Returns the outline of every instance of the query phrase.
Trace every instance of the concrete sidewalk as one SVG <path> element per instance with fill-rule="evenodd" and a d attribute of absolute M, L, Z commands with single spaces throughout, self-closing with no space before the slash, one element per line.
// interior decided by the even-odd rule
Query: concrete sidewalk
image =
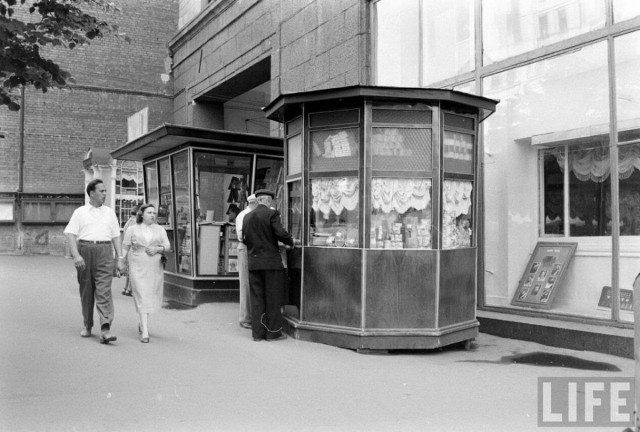
<path fill-rule="evenodd" d="M 368 355 L 329 346 L 287 339 L 279 342 L 252 342 L 249 330 L 241 329 L 237 322 L 237 303 L 206 304 L 190 310 L 164 309 L 150 318 L 151 343 L 142 345 L 138 340 L 137 321 L 132 299 L 120 295 L 124 280 L 114 281 L 115 319 L 112 329 L 119 339 L 111 345 L 100 345 L 97 337 L 81 338 L 82 317 L 73 261 L 49 256 L 0 256 L 0 336 L 2 343 L 0 358 L 0 431 L 404 431 L 537 431 L 537 377 L 633 377 L 634 360 L 587 352 L 571 351 L 481 334 L 470 352 L 458 347 L 426 352 Z M 621 371 L 600 371 L 512 363 L 507 356 L 536 352 L 574 356 L 580 359 L 608 363 Z M 620 427 L 604 429 L 622 431 Z"/>

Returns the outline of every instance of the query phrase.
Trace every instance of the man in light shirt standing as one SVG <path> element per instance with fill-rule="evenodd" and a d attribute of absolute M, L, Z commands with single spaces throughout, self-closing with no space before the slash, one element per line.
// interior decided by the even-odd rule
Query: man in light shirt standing
<path fill-rule="evenodd" d="M 81 337 L 90 337 L 93 324 L 93 310 L 95 305 L 98 312 L 101 328 L 100 343 L 107 344 L 117 339 L 110 331 L 114 313 L 111 286 L 114 269 L 113 247 L 118 257 L 121 250 L 121 242 L 119 225 L 115 212 L 110 208 L 103 205 L 105 201 L 107 193 L 104 183 L 99 178 L 87 183 L 86 192 L 90 199 L 89 204 L 76 209 L 64 231 L 69 243 L 77 273 L 84 323 L 84 327 L 80 333 Z"/>
<path fill-rule="evenodd" d="M 238 239 L 240 243 L 238 246 L 239 287 L 240 295 L 239 323 L 241 327 L 251 329 L 250 289 L 249 280 L 249 274 L 247 256 L 247 248 L 243 241 L 243 223 L 244 217 L 258 205 L 256 196 L 253 194 L 247 197 L 248 206 L 238 214 L 235 220 Z"/>

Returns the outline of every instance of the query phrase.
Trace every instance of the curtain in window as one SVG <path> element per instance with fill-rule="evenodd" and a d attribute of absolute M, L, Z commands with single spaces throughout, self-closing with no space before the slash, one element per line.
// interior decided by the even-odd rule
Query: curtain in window
<path fill-rule="evenodd" d="M 429 205 L 431 198 L 430 193 L 431 181 L 426 179 L 400 179 L 374 178 L 372 181 L 372 205 L 374 209 L 381 210 L 385 213 L 389 213 L 393 210 L 401 214 L 405 213 L 411 208 L 418 210 L 423 210 Z"/>
<path fill-rule="evenodd" d="M 598 183 L 602 183 L 609 177 L 610 173 L 609 151 L 608 148 L 594 148 L 592 149 L 570 149 L 568 153 L 568 165 L 571 172 L 581 181 L 592 181 Z M 622 180 L 629 178 L 633 173 L 634 169 L 640 170 L 640 144 L 619 146 L 619 165 L 619 178 Z M 553 152 L 563 173 L 564 172 L 565 160 L 565 156 L 564 149 L 559 149 Z"/>
<path fill-rule="evenodd" d="M 312 204 L 313 210 L 322 212 L 325 218 L 328 218 L 331 211 L 339 215 L 344 209 L 351 211 L 357 208 L 359 199 L 358 194 L 359 189 L 358 178 L 316 178 L 311 180 Z"/>
<path fill-rule="evenodd" d="M 473 187 L 472 183 L 468 181 L 445 180 L 443 184 L 444 206 L 444 213 L 455 218 L 461 215 L 469 214 L 471 206 L 471 195 Z"/>

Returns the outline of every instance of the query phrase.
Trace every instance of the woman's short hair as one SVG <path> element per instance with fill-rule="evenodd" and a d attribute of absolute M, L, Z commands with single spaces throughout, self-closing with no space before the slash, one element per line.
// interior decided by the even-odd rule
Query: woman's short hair
<path fill-rule="evenodd" d="M 149 203 L 141 205 L 136 215 L 136 223 L 140 224 L 143 220 L 143 215 L 147 208 L 152 207 L 155 209 L 155 207 L 152 203 Z"/>

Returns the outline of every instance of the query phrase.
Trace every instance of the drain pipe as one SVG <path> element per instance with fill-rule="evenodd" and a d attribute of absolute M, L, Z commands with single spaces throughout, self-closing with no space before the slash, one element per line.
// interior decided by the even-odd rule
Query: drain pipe
<path fill-rule="evenodd" d="M 20 89 L 20 93 L 21 103 L 19 121 L 19 143 L 18 178 L 18 186 L 16 195 L 16 225 L 18 232 L 18 250 L 23 250 L 23 237 L 22 212 L 22 195 L 24 191 L 24 146 L 25 124 L 25 87 L 23 83 Z"/>

